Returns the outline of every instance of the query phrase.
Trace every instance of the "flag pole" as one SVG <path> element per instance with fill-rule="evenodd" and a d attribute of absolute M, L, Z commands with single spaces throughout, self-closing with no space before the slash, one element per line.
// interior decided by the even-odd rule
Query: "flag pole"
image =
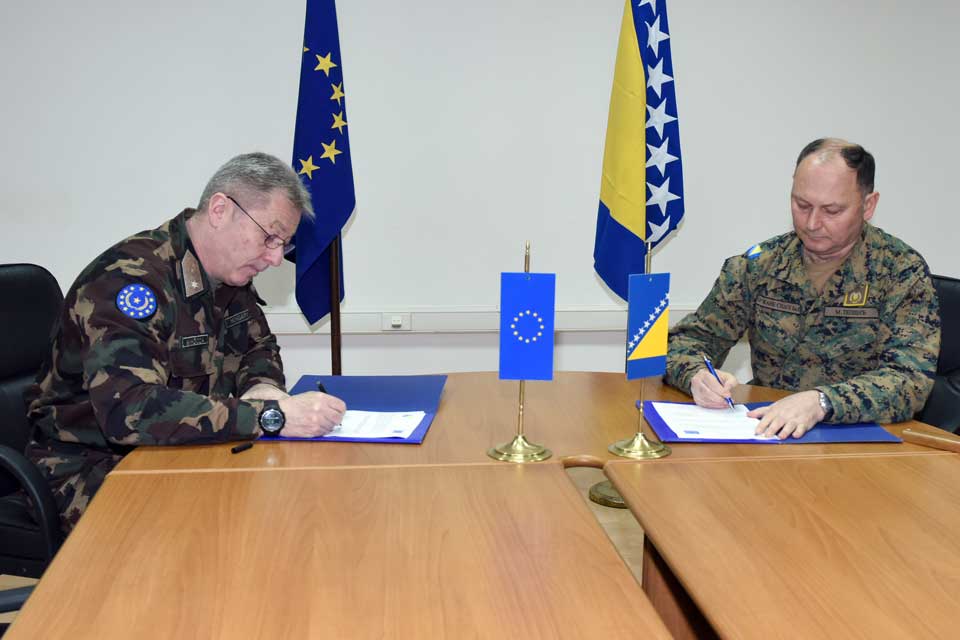
<path fill-rule="evenodd" d="M 651 442 L 647 440 L 643 432 L 643 424 L 645 419 L 643 413 L 643 402 L 644 396 L 643 379 L 640 383 L 640 399 L 638 405 L 638 422 L 636 434 L 631 438 L 615 442 L 608 447 L 609 451 L 617 456 L 639 459 L 653 459 L 668 456 L 672 452 L 667 445 L 661 442 Z M 645 273 L 651 273 L 652 251 L 652 243 L 646 242 Z"/>
<path fill-rule="evenodd" d="M 528 442 L 525 437 L 523 424 L 524 412 L 525 380 L 519 380 L 519 402 L 518 407 L 517 434 L 513 440 L 489 449 L 486 455 L 497 460 L 521 463 L 541 461 L 552 457 L 552 452 L 544 446 Z M 524 264 L 524 273 L 530 273 L 530 244 L 528 240 L 525 245 Z M 503 308 L 499 311 L 503 314 Z"/>
<path fill-rule="evenodd" d="M 618 456 L 636 459 L 654 459 L 664 457 L 671 454 L 671 448 L 662 442 L 652 442 L 647 440 L 643 432 L 643 424 L 645 420 L 643 412 L 644 389 L 643 384 L 643 378 L 640 382 L 640 399 L 638 403 L 638 415 L 637 432 L 633 437 L 612 443 L 607 450 Z M 605 480 L 592 485 L 588 493 L 591 501 L 606 506 L 616 508 L 627 508 L 623 498 L 609 480 Z M 651 243 L 646 242 L 645 273 L 651 273 Z"/>
<path fill-rule="evenodd" d="M 331 346 L 331 375 L 341 376 L 341 351 L 342 335 L 340 319 L 340 261 L 339 256 L 340 234 L 337 234 L 329 246 L 330 266 L 330 324 Z"/>

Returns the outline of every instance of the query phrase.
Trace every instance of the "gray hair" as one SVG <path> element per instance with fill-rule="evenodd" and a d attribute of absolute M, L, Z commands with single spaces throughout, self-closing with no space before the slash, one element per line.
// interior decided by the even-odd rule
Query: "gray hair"
<path fill-rule="evenodd" d="M 310 194 L 290 165 L 271 155 L 260 152 L 237 155 L 219 168 L 207 184 L 201 196 L 197 210 L 205 211 L 211 197 L 218 192 L 260 202 L 264 202 L 272 191 L 280 189 L 295 208 L 312 221 L 315 219 Z"/>

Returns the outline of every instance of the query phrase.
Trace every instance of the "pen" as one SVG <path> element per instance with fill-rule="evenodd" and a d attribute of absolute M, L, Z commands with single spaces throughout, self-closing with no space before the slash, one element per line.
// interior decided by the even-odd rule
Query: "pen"
<path fill-rule="evenodd" d="M 701 354 L 705 364 L 708 370 L 712 376 L 716 379 L 719 384 L 723 387 L 723 384 L 719 376 L 714 368 L 710 359 L 706 354 Z M 730 397 L 726 397 L 725 399 L 730 408 L 734 410 L 734 403 Z"/>
<path fill-rule="evenodd" d="M 317 381 L 317 390 L 323 393 L 327 393 L 326 389 L 322 382 Z"/>
<path fill-rule="evenodd" d="M 246 441 L 231 448 L 231 453 L 236 454 L 252 448 L 253 446 L 253 441 Z"/>
<path fill-rule="evenodd" d="M 919 432 L 908 428 L 902 431 L 902 441 L 907 442 L 932 448 L 960 453 L 960 439 L 949 437 L 945 433 L 944 436 Z"/>

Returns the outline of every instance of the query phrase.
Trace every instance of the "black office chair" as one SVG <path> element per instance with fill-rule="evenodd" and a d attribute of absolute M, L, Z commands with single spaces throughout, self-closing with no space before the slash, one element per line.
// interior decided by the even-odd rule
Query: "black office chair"
<path fill-rule="evenodd" d="M 27 264 L 0 265 L 0 573 L 39 578 L 62 542 L 58 510 L 48 484 L 38 468 L 25 457 L 24 452 L 30 435 L 22 393 L 33 381 L 50 348 L 51 332 L 63 302 L 63 296 L 55 278 L 43 267 Z M 18 609 L 29 593 L 30 587 L 0 592 L 0 611 Z"/>
<path fill-rule="evenodd" d="M 934 386 L 925 406 L 917 416 L 918 420 L 955 433 L 960 429 L 960 279 L 943 276 L 932 275 L 932 279 L 939 301 L 941 321 L 941 344 Z"/>

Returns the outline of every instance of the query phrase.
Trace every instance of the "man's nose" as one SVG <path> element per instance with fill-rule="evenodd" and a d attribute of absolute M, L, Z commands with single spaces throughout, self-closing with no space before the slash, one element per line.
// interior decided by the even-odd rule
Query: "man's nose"
<path fill-rule="evenodd" d="M 281 265 L 283 258 L 283 245 L 275 248 L 267 248 L 265 258 L 269 264 L 275 267 Z"/>
<path fill-rule="evenodd" d="M 806 228 L 809 230 L 815 230 L 821 227 L 822 221 L 822 215 L 816 207 L 811 212 L 807 219 L 806 224 Z"/>

